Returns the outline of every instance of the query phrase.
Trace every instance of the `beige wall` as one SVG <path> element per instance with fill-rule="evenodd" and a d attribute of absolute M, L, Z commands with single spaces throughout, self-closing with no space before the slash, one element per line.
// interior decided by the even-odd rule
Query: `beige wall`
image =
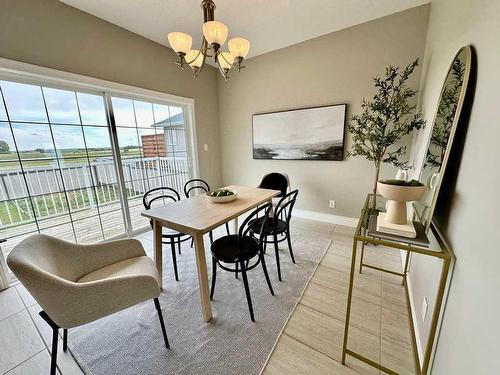
<path fill-rule="evenodd" d="M 441 86 L 452 58 L 461 46 L 471 44 L 477 53 L 477 81 L 468 128 L 457 129 L 458 140 L 463 140 L 463 148 L 458 141 L 454 146 L 443 183 L 442 194 L 438 203 L 436 217 L 457 258 L 433 368 L 433 374 L 493 374 L 499 372 L 500 362 L 498 347 L 500 304 L 499 293 L 500 285 L 498 269 L 500 263 L 499 198 L 500 175 L 498 165 L 500 159 L 498 111 L 500 100 L 500 51 L 498 40 L 500 33 L 500 2 L 491 0 L 433 0 L 431 10 L 425 56 L 422 104 L 427 120 L 431 121 L 435 111 Z M 422 257 L 414 257 L 410 270 L 413 289 L 419 316 L 422 296 L 434 296 L 434 287 L 438 274 L 439 264 L 427 260 Z"/>
<path fill-rule="evenodd" d="M 300 188 L 298 208 L 342 216 L 357 217 L 366 193 L 371 189 L 374 176 L 373 164 L 361 158 L 338 161 L 300 161 L 252 160 L 252 114 L 293 108 L 340 103 L 348 103 L 348 116 L 360 112 L 360 103 L 363 97 L 371 97 L 374 92 L 371 77 L 384 72 L 385 67 L 390 64 L 402 66 L 423 55 L 429 6 L 422 6 L 311 40 L 253 58 L 246 62 L 246 68 L 240 73 L 232 73 L 233 78 L 226 83 L 219 79 L 219 108 L 222 154 L 223 184 L 236 183 L 246 185 L 257 185 L 265 172 L 280 171 L 289 174 L 292 187 Z M 418 87 L 420 71 L 416 72 L 411 83 L 414 88 Z M 328 208 L 329 199 L 337 200 L 335 209 Z M 391 168 L 385 168 L 385 176 L 394 174 Z M 351 143 L 348 137 L 344 148 L 349 149 Z"/>
<path fill-rule="evenodd" d="M 60 70 L 185 97 L 194 98 L 200 170 L 201 177 L 206 179 L 213 185 L 218 186 L 221 182 L 216 70 L 208 66 L 198 80 L 194 79 L 188 68 L 182 71 L 173 62 L 175 55 L 172 50 L 91 15 L 64 4 L 56 0 L 1 0 L 0 5 L 0 56 L 6 58 Z M 209 147 L 207 153 L 202 146 L 206 143 Z"/>

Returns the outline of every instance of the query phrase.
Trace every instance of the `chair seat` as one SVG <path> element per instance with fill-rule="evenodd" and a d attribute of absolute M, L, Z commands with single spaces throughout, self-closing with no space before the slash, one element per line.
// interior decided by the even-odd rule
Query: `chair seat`
<path fill-rule="evenodd" d="M 211 246 L 211 250 L 213 257 L 220 261 L 227 263 L 234 263 L 240 260 L 247 260 L 252 258 L 258 254 L 259 248 L 259 244 L 256 239 L 248 236 L 245 236 L 239 239 L 237 235 L 228 235 L 215 240 Z"/>
<path fill-rule="evenodd" d="M 82 283 L 103 280 L 107 279 L 133 275 L 136 276 L 149 276 L 158 281 L 158 275 L 157 270 L 152 260 L 147 256 L 139 256 L 120 261 L 93 271 L 84 276 L 76 281 L 78 283 Z"/>
<path fill-rule="evenodd" d="M 265 218 L 261 217 L 253 220 L 249 222 L 249 226 L 252 232 L 260 235 L 262 224 Z M 263 229 L 263 235 L 269 235 L 274 234 L 273 231 L 274 228 L 273 223 L 273 219 L 269 218 L 266 222 Z M 278 219 L 276 221 L 276 234 L 282 233 L 286 231 L 287 225 L 285 221 Z"/>

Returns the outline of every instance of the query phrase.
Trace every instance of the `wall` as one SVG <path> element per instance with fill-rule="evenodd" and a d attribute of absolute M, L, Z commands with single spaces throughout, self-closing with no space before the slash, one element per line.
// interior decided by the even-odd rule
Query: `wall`
<path fill-rule="evenodd" d="M 230 82 L 219 81 L 219 111 L 221 135 L 223 184 L 257 185 L 265 172 L 280 171 L 289 174 L 292 186 L 300 189 L 297 208 L 342 216 L 357 217 L 366 194 L 373 187 L 374 169 L 372 163 L 360 158 L 337 161 L 298 161 L 252 160 L 252 114 L 293 108 L 340 103 L 348 103 L 348 116 L 361 111 L 360 104 L 363 97 L 371 97 L 374 93 L 371 77 L 383 73 L 386 66 L 391 64 L 402 66 L 423 55 L 429 6 L 425 5 L 323 36 L 250 59 L 241 73 L 233 72 Z M 417 71 L 410 84 L 414 87 L 418 87 L 420 71 Z M 329 199 L 335 199 L 337 203 L 336 209 L 328 209 Z M 382 176 L 392 176 L 394 172 L 390 167 L 384 169 Z M 347 136 L 345 150 L 352 144 Z"/>
<path fill-rule="evenodd" d="M 194 98 L 199 161 L 201 177 L 208 180 L 211 185 L 219 186 L 221 182 L 217 92 L 217 71 L 209 66 L 198 79 L 194 79 L 189 69 L 180 70 L 173 62 L 176 57 L 172 50 L 84 12 L 55 0 L 1 0 L 0 5 L 0 56 L 6 58 L 60 70 L 185 97 Z M 208 144 L 208 151 L 204 151 L 203 144 Z"/>
<path fill-rule="evenodd" d="M 500 2 L 485 0 L 432 0 L 425 56 L 421 103 L 427 120 L 431 122 L 435 112 L 441 87 L 450 63 L 460 47 L 470 44 L 474 47 L 477 57 L 477 77 L 474 97 L 468 123 L 462 122 L 459 126 L 445 176 L 435 215 L 440 227 L 456 255 L 456 263 L 437 348 L 433 370 L 433 374 L 488 374 L 499 373 L 500 359 L 498 355 L 498 318 L 500 314 L 500 301 L 498 297 L 500 282 L 498 275 L 500 233 L 498 229 L 500 206 L 498 198 L 500 149 L 497 144 L 500 134 L 497 115 L 500 97 L 500 81 L 498 37 L 500 33 Z M 412 260 L 410 271 L 413 296 L 419 317 L 423 295 L 433 298 L 441 264 L 416 255 Z M 418 140 L 418 158 L 423 156 L 423 145 L 428 138 L 423 137 Z M 427 323 L 419 322 L 422 336 L 426 336 Z"/>

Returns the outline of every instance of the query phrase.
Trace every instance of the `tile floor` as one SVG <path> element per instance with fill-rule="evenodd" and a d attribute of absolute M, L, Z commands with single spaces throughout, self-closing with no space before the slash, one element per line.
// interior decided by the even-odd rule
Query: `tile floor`
<path fill-rule="evenodd" d="M 264 374 L 377 374 L 378 371 L 351 357 L 347 361 L 347 367 L 340 363 L 351 251 L 353 228 L 338 226 L 294 218 L 292 230 L 299 236 L 301 231 L 332 239 L 330 248 L 316 271 L 278 341 L 276 346 L 264 370 Z M 356 273 L 349 343 L 350 348 L 403 374 L 413 374 L 413 358 L 404 291 L 399 277 L 384 274 L 367 268 L 362 275 Z M 22 285 L 18 284 L 0 293 L 0 374 L 20 374 L 27 375 L 48 373 L 50 362 L 50 349 L 51 331 L 38 315 L 40 308 Z M 399 253 L 380 247 L 366 247 L 365 260 L 375 265 L 400 269 Z M 69 351 L 65 353 L 59 344 L 58 361 L 59 374 L 83 374 Z M 151 231 L 137 237 L 143 244 L 148 254 L 152 253 L 152 242 Z"/>
<path fill-rule="evenodd" d="M 351 257 L 353 228 L 336 226 L 330 236 L 331 244 L 284 329 L 264 369 L 263 374 L 339 374 L 343 375 L 366 374 L 379 374 L 378 370 L 348 355 L 346 361 L 347 367 L 341 364 L 342 345 Z M 352 350 L 401 374 L 415 374 L 412 340 L 407 312 L 405 291 L 400 277 L 365 268 L 362 274 L 356 272 L 355 277 L 348 346 Z M 372 245 L 365 247 L 365 258 L 363 262 L 401 272 L 401 263 L 398 251 Z M 358 251 L 357 268 L 360 259 Z"/>

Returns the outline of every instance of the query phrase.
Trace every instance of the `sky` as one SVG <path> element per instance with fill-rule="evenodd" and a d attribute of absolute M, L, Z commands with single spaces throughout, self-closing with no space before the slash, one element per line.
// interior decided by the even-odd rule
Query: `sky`
<path fill-rule="evenodd" d="M 345 105 L 306 109 L 274 113 L 258 115 L 253 115 L 253 128 L 254 144 L 309 144 L 343 139 L 344 129 Z"/>
<path fill-rule="evenodd" d="M 10 118 L 14 135 L 20 151 L 32 150 L 39 148 L 49 150 L 54 148 L 48 123 L 50 122 L 55 142 L 57 148 L 84 148 L 84 135 L 88 148 L 111 148 L 110 144 L 104 100 L 102 95 L 70 91 L 5 81 L 0 81 L 0 140 L 6 141 L 14 152 L 15 147 L 9 125 L 6 121 Z M 154 130 L 151 126 L 156 122 L 162 121 L 181 112 L 183 108 L 128 99 L 112 97 L 112 102 L 117 128 L 120 147 L 138 144 L 137 134 L 135 130 L 136 125 L 145 129 L 139 129 L 140 134 L 153 134 Z M 28 124 L 24 122 L 33 122 Z"/>

